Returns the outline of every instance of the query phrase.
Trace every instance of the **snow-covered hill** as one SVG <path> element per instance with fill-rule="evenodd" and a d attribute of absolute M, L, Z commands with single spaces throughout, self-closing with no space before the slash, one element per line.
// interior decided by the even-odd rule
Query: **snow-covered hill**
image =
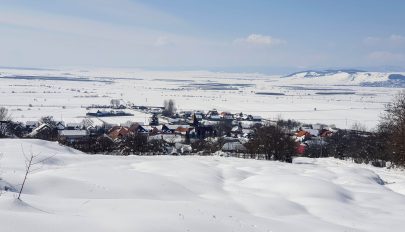
<path fill-rule="evenodd" d="M 286 81 L 291 84 L 305 84 L 328 85 L 356 85 L 382 87 L 405 87 L 405 75 L 402 73 L 391 73 L 373 72 L 369 72 L 358 70 L 325 70 L 321 71 L 309 70 L 311 71 L 306 71 L 294 73 L 283 77 L 283 81 Z"/>
<path fill-rule="evenodd" d="M 148 157 L 132 156 L 124 157 L 96 155 L 87 155 L 54 143 L 35 140 L 23 140 L 1 139 L 0 144 L 0 151 L 4 154 L 0 161 L 2 182 L 14 186 L 18 189 L 23 177 L 24 161 L 21 147 L 28 153 L 32 152 L 43 158 L 54 155 L 43 164 L 36 167 L 37 171 L 29 176 L 22 202 L 15 200 L 15 192 L 5 192 L 0 197 L 0 219 L 1 231 L 70 231 L 167 231 L 214 231 L 241 231 L 387 231 L 403 231 L 405 212 L 405 173 L 400 171 L 374 168 L 366 165 L 358 165 L 334 159 L 314 159 L 298 158 L 292 164 L 211 156 L 212 157 L 189 156 L 183 157 L 161 156 Z"/>

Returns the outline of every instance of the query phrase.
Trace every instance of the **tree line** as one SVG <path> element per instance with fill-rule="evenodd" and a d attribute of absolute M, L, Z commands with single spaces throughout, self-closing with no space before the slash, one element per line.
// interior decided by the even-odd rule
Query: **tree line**
<path fill-rule="evenodd" d="M 385 106 L 384 112 L 380 118 L 380 122 L 375 130 L 371 132 L 364 131 L 364 127 L 357 125 L 351 130 L 339 130 L 329 137 L 325 138 L 324 143 L 316 146 L 310 146 L 306 151 L 304 155 L 310 157 L 333 157 L 341 159 L 351 159 L 355 162 L 360 163 L 370 163 L 376 166 L 386 166 L 387 161 L 396 166 L 405 167 L 405 90 L 401 90 L 395 97 L 393 101 Z"/>

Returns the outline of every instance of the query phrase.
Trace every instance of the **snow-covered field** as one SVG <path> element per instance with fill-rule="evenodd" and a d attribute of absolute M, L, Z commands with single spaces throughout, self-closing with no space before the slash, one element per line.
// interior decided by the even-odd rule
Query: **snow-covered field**
<path fill-rule="evenodd" d="M 334 159 L 320 159 L 298 158 L 292 164 L 269 161 L 247 160 L 234 158 L 190 156 L 175 157 L 171 156 L 156 156 L 152 157 L 87 155 L 51 142 L 33 140 L 1 139 L 0 149 L 3 154 L 0 163 L 2 180 L 0 185 L 14 185 L 17 191 L 24 175 L 24 156 L 21 152 L 39 154 L 38 159 L 49 157 L 43 164 L 34 165 L 35 172 L 30 174 L 21 201 L 16 200 L 16 193 L 4 191 L 0 198 L 0 221 L 1 231 L 23 232 L 27 231 L 98 231 L 174 231 L 216 231 L 220 232 L 233 231 L 323 231 L 402 231 L 405 226 L 405 172 L 398 170 L 381 169 Z"/>
<path fill-rule="evenodd" d="M 319 123 L 334 124 L 341 128 L 349 128 L 356 122 L 360 122 L 366 125 L 368 129 L 374 128 L 384 107 L 400 89 L 383 87 L 361 87 L 357 85 L 363 81 L 383 81 L 387 79 L 387 74 L 381 73 L 359 74 L 355 76 L 340 74 L 318 78 L 304 78 L 297 75 L 290 77 L 269 76 L 260 74 L 236 73 L 223 73 L 202 71 L 184 72 L 165 72 L 133 70 L 38 70 L 0 69 L 0 105 L 8 107 L 14 119 L 21 121 L 35 120 L 45 115 L 52 115 L 56 119 L 68 122 L 80 120 L 87 112 L 84 107 L 94 104 L 109 104 L 111 99 L 122 99 L 127 102 L 131 102 L 137 105 L 162 106 L 165 99 L 174 99 L 179 110 L 208 110 L 215 108 L 221 111 L 242 112 L 261 116 L 268 119 L 289 118 L 310 123 Z M 133 118 L 138 121 L 147 121 L 147 116 L 139 115 Z"/>

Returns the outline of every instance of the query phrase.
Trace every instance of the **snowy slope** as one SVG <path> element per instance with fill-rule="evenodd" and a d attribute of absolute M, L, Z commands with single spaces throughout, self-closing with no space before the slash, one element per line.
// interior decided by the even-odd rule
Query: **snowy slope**
<path fill-rule="evenodd" d="M 0 143 L 0 151 L 4 154 L 0 161 L 3 180 L 16 186 L 22 181 L 24 164 L 21 145 L 26 153 L 30 151 L 36 154 L 41 152 L 40 157 L 54 156 L 46 161 L 38 171 L 29 176 L 22 202 L 15 200 L 15 193 L 7 192 L 0 195 L 0 224 L 3 231 L 143 231 L 244 231 L 384 231 L 388 228 L 392 231 L 403 231 L 405 211 L 405 173 L 399 171 L 373 168 L 365 165 L 358 165 L 333 159 L 296 159 L 293 164 L 275 162 L 216 157 L 201 157 L 197 156 L 179 157 L 164 156 L 146 157 L 132 156 L 124 157 L 93 155 L 87 155 L 53 143 L 35 140 L 18 140 L 2 139 Z"/>

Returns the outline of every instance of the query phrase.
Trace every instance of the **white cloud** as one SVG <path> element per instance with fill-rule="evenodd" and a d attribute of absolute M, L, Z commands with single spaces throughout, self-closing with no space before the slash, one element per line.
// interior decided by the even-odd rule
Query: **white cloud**
<path fill-rule="evenodd" d="M 400 44 L 405 44 L 405 36 L 403 36 L 394 34 L 390 36 L 389 39 L 392 43 L 399 45 Z"/>
<path fill-rule="evenodd" d="M 382 40 L 382 39 L 377 37 L 373 37 L 369 36 L 370 37 L 367 37 L 363 40 L 364 44 L 368 45 L 372 46 L 370 45 L 375 45 L 381 42 Z"/>
<path fill-rule="evenodd" d="M 4 6 L 0 7 L 0 26 L 5 25 L 9 28 L 24 30 L 28 33 L 34 32 L 61 34 L 68 36 L 82 37 L 107 40 L 122 43 L 124 40 L 132 44 L 152 45 L 154 40 L 163 34 L 173 37 L 178 37 L 191 38 L 189 36 L 168 30 L 168 25 L 179 27 L 183 27 L 187 24 L 180 19 L 154 8 L 150 8 L 143 4 L 129 0 L 88 0 L 84 1 L 78 0 L 61 0 L 57 2 L 66 8 L 62 13 L 58 11 L 52 11 L 52 8 L 46 9 L 30 8 L 18 3 L 13 6 Z M 39 6 L 44 5 L 49 1 L 49 5 L 53 5 L 51 0 L 44 0 L 43 2 L 38 3 Z M 73 13 L 79 10 L 81 13 Z M 97 17 L 101 15 L 106 17 Z"/>
<path fill-rule="evenodd" d="M 258 34 L 251 34 L 245 38 L 239 38 L 234 41 L 236 43 L 243 43 L 255 45 L 270 46 L 285 44 L 286 42 L 286 41 L 281 39 L 275 38 L 271 36 Z"/>
<path fill-rule="evenodd" d="M 161 36 L 157 38 L 154 44 L 155 46 L 160 47 L 167 46 L 173 44 L 173 42 L 166 36 Z"/>
<path fill-rule="evenodd" d="M 405 60 L 405 55 L 400 53 L 395 53 L 384 51 L 377 51 L 375 52 L 369 53 L 367 57 L 371 60 L 379 62 L 387 62 L 391 63 L 400 62 L 404 62 Z"/>
<path fill-rule="evenodd" d="M 386 37 L 372 37 L 374 36 L 367 37 L 363 40 L 364 44 L 368 46 L 396 46 L 405 45 L 405 36 L 394 34 L 391 35 Z"/>

